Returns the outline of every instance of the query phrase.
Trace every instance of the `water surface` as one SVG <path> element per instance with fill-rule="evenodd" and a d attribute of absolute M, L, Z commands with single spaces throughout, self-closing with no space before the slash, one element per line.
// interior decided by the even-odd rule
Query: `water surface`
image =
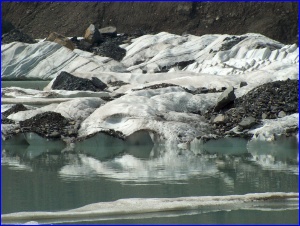
<path fill-rule="evenodd" d="M 218 196 L 223 197 L 230 195 L 241 195 L 270 192 L 298 192 L 298 144 L 296 140 L 290 139 L 287 143 L 280 141 L 271 149 L 266 143 L 264 151 L 255 152 L 258 144 L 254 144 L 250 147 L 245 147 L 242 141 L 240 150 L 224 145 L 223 149 L 218 148 L 223 144 L 217 143 L 214 150 L 214 145 L 210 144 L 208 150 L 197 153 L 166 149 L 150 150 L 141 146 L 127 149 L 110 156 L 108 150 L 99 150 L 103 155 L 98 155 L 85 149 L 77 151 L 68 151 L 64 149 L 43 146 L 21 145 L 4 145 L 2 149 L 2 214 L 21 212 L 33 212 L 46 211 L 57 212 L 75 209 L 92 203 L 110 203 L 120 199 L 129 200 L 133 198 L 158 198 L 163 204 L 163 198 Z M 224 224 L 243 223 L 269 223 L 298 223 L 298 200 L 265 201 L 258 206 L 242 206 L 238 208 L 234 205 L 229 204 L 223 208 L 209 207 L 203 207 L 189 210 L 167 211 L 160 211 L 155 213 L 119 214 L 113 216 L 87 219 L 81 218 L 75 219 L 75 223 L 172 223 Z M 263 148 L 261 143 L 258 148 Z"/>

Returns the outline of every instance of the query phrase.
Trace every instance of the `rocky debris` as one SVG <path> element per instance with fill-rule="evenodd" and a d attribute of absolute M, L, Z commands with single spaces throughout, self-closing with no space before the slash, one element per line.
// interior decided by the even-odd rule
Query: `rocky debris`
<path fill-rule="evenodd" d="M 263 114 L 265 114 L 267 119 L 274 119 L 278 117 L 279 112 L 284 111 L 288 115 L 298 112 L 298 80 L 290 80 L 290 79 L 283 81 L 277 81 L 269 83 L 264 84 L 250 91 L 245 95 L 240 98 L 236 99 L 234 105 L 236 107 L 243 107 L 247 116 L 251 116 L 257 119 L 261 119 Z"/>
<path fill-rule="evenodd" d="M 75 123 L 67 119 L 60 114 L 55 112 L 46 112 L 39 114 L 31 118 L 20 122 L 20 127 L 22 132 L 34 132 L 43 137 L 56 139 L 54 138 L 61 138 L 61 136 L 65 136 L 68 137 L 73 136 L 77 136 L 77 131 L 74 125 Z"/>
<path fill-rule="evenodd" d="M 129 84 L 130 83 L 128 83 L 121 81 L 117 81 L 111 82 L 111 81 L 107 83 L 111 86 L 121 86 Z"/>
<path fill-rule="evenodd" d="M 203 114 L 209 122 L 213 124 L 214 131 L 218 136 L 222 137 L 227 134 L 232 136 L 236 136 L 248 138 L 253 136 L 247 133 L 249 128 L 261 122 L 261 119 L 273 119 L 283 117 L 286 115 L 290 115 L 298 112 L 298 80 L 291 80 L 289 79 L 285 81 L 277 81 L 264 84 L 250 91 L 240 98 L 235 99 L 231 108 L 221 109 L 217 112 L 212 109 Z M 214 123 L 214 119 L 220 114 L 224 115 L 224 120 L 220 123 Z M 227 132 L 238 126 L 242 133 L 235 133 Z"/>
<path fill-rule="evenodd" d="M 241 127 L 242 130 L 247 129 L 249 129 L 256 124 L 256 119 L 251 116 L 246 118 L 245 118 L 238 124 L 240 128 Z"/>
<path fill-rule="evenodd" d="M 30 109 L 26 108 L 23 104 L 15 104 L 14 106 L 2 113 L 2 118 L 4 117 L 8 117 L 10 115 L 14 113 L 16 113 L 20 111 L 25 111 Z"/>
<path fill-rule="evenodd" d="M 112 26 L 107 26 L 109 27 L 106 27 L 99 29 L 99 32 L 102 34 L 100 35 L 115 37 L 117 35 L 117 31 L 116 27 Z"/>
<path fill-rule="evenodd" d="M 55 32 L 51 33 L 46 39 L 46 41 L 48 41 L 55 42 L 72 50 L 74 50 L 75 47 L 72 41 L 66 37 L 62 35 Z"/>
<path fill-rule="evenodd" d="M 123 140 L 125 140 L 126 137 L 122 132 L 111 129 L 106 129 L 108 130 L 102 130 L 102 131 L 90 134 L 87 136 L 78 138 L 75 140 L 79 142 L 85 140 L 86 140 L 95 136 L 95 135 L 99 133 L 103 133 L 116 138 Z"/>
<path fill-rule="evenodd" d="M 219 51 L 224 51 L 229 50 L 234 46 L 246 38 L 247 38 L 247 36 L 235 37 L 237 36 L 233 36 L 231 37 L 227 37 L 223 40 L 225 41 L 220 48 Z"/>
<path fill-rule="evenodd" d="M 20 42 L 32 44 L 32 43 L 36 43 L 36 42 L 33 38 L 28 35 L 17 29 L 12 29 L 14 30 L 10 30 L 9 32 L 2 35 L 2 44 L 7 44 L 13 42 Z"/>
<path fill-rule="evenodd" d="M 92 48 L 92 52 L 95 54 L 102 56 L 109 57 L 117 61 L 121 61 L 126 54 L 126 50 L 120 47 L 115 43 L 114 42 L 106 41 L 107 42 L 103 42 L 100 46 L 94 47 Z"/>
<path fill-rule="evenodd" d="M 220 96 L 217 101 L 217 103 L 215 107 L 214 106 L 214 111 L 218 111 L 227 105 L 231 103 L 235 100 L 234 88 L 231 86 L 227 88 Z"/>
<path fill-rule="evenodd" d="M 132 91 L 138 91 L 148 89 L 156 89 L 170 87 L 178 87 L 178 85 L 176 85 L 168 83 L 159 83 L 161 84 L 152 85 L 137 89 L 132 89 Z"/>
<path fill-rule="evenodd" d="M 213 93 L 222 92 L 223 90 L 224 89 L 219 90 L 215 89 L 217 88 L 209 89 L 205 87 L 198 87 L 200 88 L 196 88 L 195 90 L 190 90 L 186 88 L 184 88 L 185 91 L 194 95 L 199 94 Z"/>
<path fill-rule="evenodd" d="M 105 87 L 106 83 L 105 85 L 103 82 L 96 78 L 92 81 L 88 79 L 82 78 L 77 77 L 64 71 L 62 71 L 56 78 L 52 85 L 51 89 L 62 90 L 72 90 L 93 91 L 95 92 L 104 90 L 100 88 Z"/>
<path fill-rule="evenodd" d="M 2 34 L 8 33 L 9 32 L 14 29 L 16 28 L 12 25 L 12 23 L 6 20 L 2 20 Z"/>
<path fill-rule="evenodd" d="M 126 54 L 126 50 L 118 46 L 120 45 L 128 42 L 134 37 L 127 34 L 123 34 L 119 35 L 116 34 L 116 28 L 114 27 L 106 27 L 108 28 L 103 28 L 103 35 L 101 34 L 99 39 L 99 35 L 95 34 L 98 38 L 96 40 L 98 41 L 93 41 L 88 38 L 86 38 L 87 34 L 86 32 L 85 37 L 84 35 L 85 39 L 79 40 L 78 40 L 76 36 L 70 39 L 73 43 L 75 47 L 76 48 L 85 51 L 91 52 L 97 55 L 103 56 L 105 57 L 109 57 L 117 61 L 121 61 Z M 88 33 L 89 29 L 92 25 L 91 24 L 90 26 L 87 30 Z M 99 31 L 102 30 L 101 28 Z"/>
<path fill-rule="evenodd" d="M 252 47 L 255 49 L 258 49 L 269 48 L 271 52 L 272 51 L 277 49 L 281 49 L 281 48 L 280 44 L 277 44 L 273 43 L 275 44 L 265 43 L 258 43 Z"/>
<path fill-rule="evenodd" d="M 132 91 L 138 91 L 148 89 L 155 89 L 171 87 L 180 87 L 187 92 L 194 95 L 200 94 L 213 93 L 221 92 L 223 91 L 223 87 L 221 90 L 214 89 L 216 88 L 210 89 L 209 89 L 205 87 L 201 87 L 194 89 L 196 90 L 191 90 L 187 88 L 177 85 L 169 83 L 159 83 L 161 84 L 157 84 L 143 87 L 143 88 L 132 89 Z"/>
<path fill-rule="evenodd" d="M 84 35 L 84 39 L 88 42 L 92 44 L 96 44 L 96 43 L 98 44 L 102 42 L 102 37 L 99 31 L 94 24 L 90 24 L 90 25 L 86 30 Z"/>
<path fill-rule="evenodd" d="M 176 67 L 180 70 L 181 70 L 191 64 L 195 62 L 195 60 L 188 60 L 190 61 L 185 61 L 177 62 L 171 65 L 165 66 L 164 66 L 158 71 L 155 73 L 163 73 L 167 72 L 172 68 Z"/>
<path fill-rule="evenodd" d="M 2 123 L 3 124 L 13 124 L 16 122 L 14 121 L 2 116 L 2 121 L 1 119 Z"/>

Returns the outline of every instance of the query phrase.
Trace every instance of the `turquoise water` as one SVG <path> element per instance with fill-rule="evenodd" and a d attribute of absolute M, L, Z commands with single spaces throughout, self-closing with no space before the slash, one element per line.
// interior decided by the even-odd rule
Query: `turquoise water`
<path fill-rule="evenodd" d="M 2 88 L 11 87 L 16 87 L 27 88 L 41 90 L 48 85 L 50 81 L 44 81 L 38 80 L 40 81 L 1 81 L 1 86 Z"/>
<path fill-rule="evenodd" d="M 182 153 L 178 154 L 173 150 L 164 150 L 153 158 L 147 149 L 142 158 L 134 154 L 131 150 L 127 150 L 114 157 L 100 158 L 85 151 L 70 152 L 59 149 L 35 146 L 17 145 L 4 145 L 2 149 L 2 214 L 29 211 L 63 211 L 81 207 L 88 204 L 103 202 L 111 202 L 119 199 L 144 198 L 165 198 L 240 195 L 252 193 L 277 192 L 298 192 L 298 156 L 297 141 L 289 140 L 293 145 L 289 148 L 285 145 L 276 145 L 277 149 L 258 155 L 252 154 L 243 148 L 239 154 L 235 151 L 232 155 L 232 150 L 224 148 L 221 155 L 217 144 L 215 154 L 213 150 L 213 145 L 210 144 L 209 153 L 203 154 Z M 294 201 L 291 205 L 283 201 L 274 206 L 272 202 L 266 201 L 260 207 L 238 208 L 234 205 L 230 205 L 220 208 L 211 207 L 180 211 L 160 211 L 156 213 L 120 214 L 92 219 L 77 219 L 74 223 L 154 223 L 199 223 L 229 224 L 236 223 L 298 223 L 298 201 Z M 142 154 L 144 147 L 139 147 Z"/>

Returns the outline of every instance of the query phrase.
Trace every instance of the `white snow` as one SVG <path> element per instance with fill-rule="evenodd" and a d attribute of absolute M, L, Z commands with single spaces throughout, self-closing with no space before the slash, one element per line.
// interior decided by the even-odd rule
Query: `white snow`
<path fill-rule="evenodd" d="M 272 141 L 276 139 L 276 136 L 279 136 L 285 134 L 286 130 L 290 128 L 298 128 L 299 118 L 299 113 L 294 113 L 296 114 L 289 115 L 282 118 L 272 119 L 264 119 L 262 123 L 262 125 L 255 129 L 250 130 L 249 133 L 253 134 L 253 136 L 252 140 Z"/>
<path fill-rule="evenodd" d="M 16 113 L 9 115 L 8 118 L 12 120 L 18 121 L 22 121 L 33 117 L 38 114 L 45 113 L 43 112 L 51 111 L 59 113 L 63 116 L 69 119 L 78 120 L 82 120 L 89 116 L 92 112 L 100 106 L 100 105 L 105 103 L 106 102 L 99 98 L 77 98 L 72 100 L 71 100 L 57 104 L 50 104 L 34 110 L 20 111 Z"/>
<path fill-rule="evenodd" d="M 164 32 L 153 35 L 145 35 L 132 40 L 124 47 L 127 51 L 125 56 L 121 62 L 76 49 L 72 51 L 55 43 L 45 41 L 34 44 L 14 43 L 2 45 L 2 78 L 7 79 L 26 78 L 53 79 L 43 91 L 17 88 L 2 88 L 2 103 L 55 104 L 52 110 L 62 113 L 66 117 L 78 119 L 81 114 L 83 120 L 79 133 L 80 137 L 84 137 L 94 133 L 111 129 L 122 132 L 127 137 L 139 131 L 149 131 L 153 140 L 167 140 L 182 143 L 189 142 L 199 135 L 208 133 L 211 129 L 196 112 L 204 112 L 215 104 L 220 93 L 214 93 L 194 95 L 188 93 L 185 89 L 193 91 L 198 88 L 203 88 L 220 90 L 224 87 L 234 86 L 236 97 L 240 97 L 259 85 L 279 80 L 293 79 L 298 80 L 299 54 L 299 49 L 297 45 L 285 45 L 259 34 L 251 33 L 236 36 L 224 34 L 203 35 L 199 37 L 192 35 L 176 35 Z M 59 72 L 64 70 L 76 76 L 89 79 L 96 77 L 109 85 L 108 92 L 73 91 L 52 90 L 51 86 Z M 257 139 L 272 140 L 272 134 L 279 134 L 284 133 L 282 129 L 291 125 L 298 127 L 296 116 L 292 115 L 276 121 L 264 121 L 263 127 L 252 131 Z M 48 109 L 45 107 L 13 115 L 9 117 L 19 120 L 26 118 Z M 98 97 L 113 97 L 119 94 L 125 95 L 104 104 Z M 146 88 L 164 83 L 176 86 L 153 89 Z M 86 102 L 88 98 L 98 98 L 97 105 Z M 121 86 L 112 86 L 109 82 L 119 82 L 129 83 Z M 246 86 L 240 88 L 240 82 L 247 82 Z M 72 98 L 81 98 L 76 101 Z"/>

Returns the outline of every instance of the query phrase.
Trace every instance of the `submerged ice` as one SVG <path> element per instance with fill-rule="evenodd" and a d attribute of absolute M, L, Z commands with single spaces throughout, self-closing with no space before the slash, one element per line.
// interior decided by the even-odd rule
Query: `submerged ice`
<path fill-rule="evenodd" d="M 163 212 L 177 211 L 177 215 L 186 214 L 179 211 L 186 211 L 190 212 L 196 210 L 206 212 L 243 209 L 264 209 L 271 211 L 279 207 L 282 209 L 297 209 L 298 205 L 299 193 L 268 192 L 270 193 L 253 193 L 242 195 L 214 196 L 189 197 L 167 198 L 140 198 L 122 199 L 111 202 L 103 202 L 91 204 L 75 209 L 65 211 L 49 212 L 23 212 L 7 214 L 2 214 L 2 223 L 25 223 L 30 221 L 36 223 L 53 223 L 80 222 L 84 221 L 86 222 L 98 220 L 116 219 L 137 218 L 140 216 L 146 217 L 145 214 L 152 214 L 151 217 L 156 217 Z"/>

